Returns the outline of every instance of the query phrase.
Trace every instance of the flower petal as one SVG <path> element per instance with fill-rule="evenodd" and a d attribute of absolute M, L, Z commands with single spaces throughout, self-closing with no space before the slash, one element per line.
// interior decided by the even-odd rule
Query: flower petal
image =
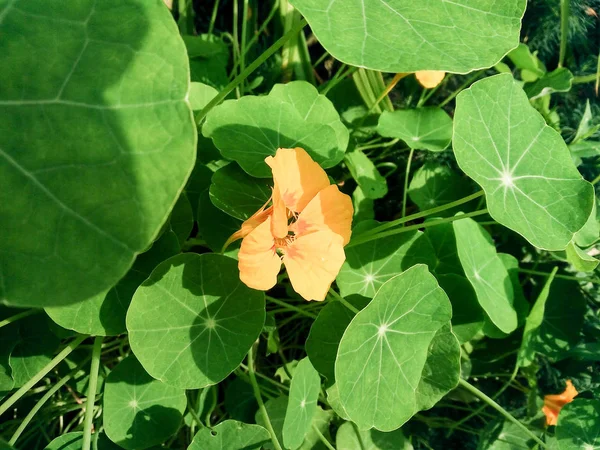
<path fill-rule="evenodd" d="M 437 86 L 444 79 L 445 75 L 445 71 L 438 71 L 427 70 L 423 71 L 419 71 L 415 72 L 415 76 L 421 85 L 426 88 L 433 88 Z"/>
<path fill-rule="evenodd" d="M 259 290 L 267 290 L 273 287 L 277 281 L 277 276 L 281 267 L 281 259 L 276 252 L 274 239 L 271 233 L 271 218 L 269 217 L 249 234 L 243 239 L 238 256 L 238 267 L 240 271 L 240 279 L 249 287 Z"/>
<path fill-rule="evenodd" d="M 342 237 L 329 230 L 325 229 L 304 236 L 300 236 L 286 248 L 283 261 L 294 290 L 307 300 L 324 300 L 331 284 L 335 279 L 345 259 Z"/>
<path fill-rule="evenodd" d="M 275 183 L 279 188 L 280 193 L 284 203 L 289 210 L 296 212 L 301 212 L 315 195 L 330 184 L 327 175 L 318 163 L 314 162 L 308 153 L 303 148 L 285 149 L 279 148 L 274 157 L 270 156 L 264 160 L 271 167 Z"/>
<path fill-rule="evenodd" d="M 336 185 L 331 185 L 318 193 L 310 202 L 299 216 L 297 221 L 294 225 L 293 231 L 299 236 L 301 236 L 318 231 L 326 227 L 343 238 L 343 246 L 349 242 L 351 234 L 351 226 L 353 214 L 353 208 L 351 199 L 348 195 L 341 193 Z"/>
<path fill-rule="evenodd" d="M 272 212 L 271 231 L 274 237 L 282 239 L 288 235 L 288 215 L 286 206 L 281 196 L 277 181 L 275 180 L 272 198 L 273 200 Z"/>
<path fill-rule="evenodd" d="M 542 410 L 546 416 L 546 421 L 547 425 L 556 425 L 559 413 L 563 406 L 571 402 L 578 393 L 578 392 L 570 380 L 566 380 L 566 389 L 561 394 L 547 395 L 544 398 L 544 406 Z"/>

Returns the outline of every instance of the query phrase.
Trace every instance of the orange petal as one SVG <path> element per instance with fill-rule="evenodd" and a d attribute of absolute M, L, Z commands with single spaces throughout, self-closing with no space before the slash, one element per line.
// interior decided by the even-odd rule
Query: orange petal
<path fill-rule="evenodd" d="M 262 223 L 271 215 L 273 211 L 273 207 L 266 208 L 266 206 L 271 200 L 270 198 L 258 211 L 245 221 L 242 224 L 239 230 L 232 234 L 227 240 L 223 247 L 223 251 L 233 242 L 239 239 L 243 238 L 253 231 L 256 227 Z"/>
<path fill-rule="evenodd" d="M 423 71 L 419 71 L 415 72 L 415 76 L 421 85 L 426 88 L 433 88 L 437 86 L 444 79 L 445 75 L 445 71 L 436 71 L 427 70 Z"/>
<path fill-rule="evenodd" d="M 296 234 L 300 236 L 321 230 L 326 227 L 343 238 L 343 246 L 349 242 L 351 234 L 351 226 L 353 214 L 353 208 L 351 199 L 348 195 L 341 193 L 336 185 L 331 185 L 318 193 L 299 216 L 293 228 Z"/>
<path fill-rule="evenodd" d="M 570 380 L 566 380 L 566 389 L 561 394 L 547 395 L 544 398 L 544 406 L 542 410 L 546 416 L 546 421 L 547 425 L 556 425 L 559 413 L 563 406 L 572 401 L 574 397 L 578 395 L 577 391 Z"/>
<path fill-rule="evenodd" d="M 283 258 L 283 262 L 287 270 L 293 289 L 307 300 L 324 300 L 331 284 L 335 279 L 345 259 L 342 237 L 329 230 L 325 229 L 304 236 L 300 236 L 287 247 Z"/>
<path fill-rule="evenodd" d="M 314 162 L 308 153 L 303 148 L 287 149 L 279 148 L 274 157 L 270 156 L 264 160 L 271 167 L 275 183 L 279 188 L 280 193 L 284 203 L 289 210 L 296 212 L 301 212 L 315 195 L 330 184 L 327 175 L 318 163 Z"/>
<path fill-rule="evenodd" d="M 281 196 L 277 181 L 275 180 L 272 199 L 273 198 L 271 229 L 271 231 L 274 237 L 282 239 L 288 235 L 288 218 L 286 206 Z"/>
<path fill-rule="evenodd" d="M 281 267 L 281 260 L 276 251 L 274 239 L 271 233 L 271 220 L 270 216 L 243 239 L 238 256 L 238 267 L 240 271 L 240 280 L 253 289 L 262 290 L 267 290 L 273 287 L 277 281 L 277 276 Z"/>

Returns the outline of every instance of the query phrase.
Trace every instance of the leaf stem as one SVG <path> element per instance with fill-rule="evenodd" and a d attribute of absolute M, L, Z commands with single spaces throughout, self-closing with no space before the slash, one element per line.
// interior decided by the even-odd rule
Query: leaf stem
<path fill-rule="evenodd" d="M 560 42 L 559 56 L 558 67 L 563 67 L 566 54 L 567 43 L 568 39 L 569 26 L 570 6 L 570 0 L 560 0 Z"/>
<path fill-rule="evenodd" d="M 595 177 L 591 182 L 592 185 L 594 185 L 600 181 L 600 175 L 599 175 Z M 600 57 L 599 60 L 600 62 Z"/>
<path fill-rule="evenodd" d="M 401 217 L 404 218 L 406 214 L 406 208 L 407 196 L 408 186 L 409 182 L 408 181 L 410 173 L 411 165 L 414 153 L 414 148 L 411 148 L 410 151 L 407 162 L 405 174 L 404 185 L 403 197 L 402 204 L 402 210 Z"/>
<path fill-rule="evenodd" d="M 346 247 L 347 248 L 366 243 L 371 241 L 406 232 L 434 226 L 467 218 L 481 215 L 489 213 L 487 209 L 483 209 L 469 213 L 456 216 L 413 225 L 406 227 L 374 234 L 367 233 L 361 234 L 351 241 Z"/>
<path fill-rule="evenodd" d="M 0 416 L 4 413 L 26 393 L 38 382 L 63 360 L 89 336 L 80 336 L 72 341 L 54 358 L 18 390 L 3 403 L 0 407 Z"/>
<path fill-rule="evenodd" d="M 259 386 L 256 379 L 254 367 L 254 358 L 253 354 L 254 344 L 250 349 L 248 353 L 248 371 L 250 379 L 251 384 L 253 388 L 254 394 L 259 406 L 259 410 L 262 415 L 265 422 L 265 425 L 270 435 L 272 443 L 276 450 L 283 450 L 278 440 L 269 417 L 264 404 L 260 390 Z"/>
<path fill-rule="evenodd" d="M 496 410 L 508 420 L 517 426 L 526 433 L 538 444 L 543 448 L 547 448 L 546 444 L 534 434 L 523 424 L 491 398 L 462 378 L 459 381 L 459 385 L 483 401 Z"/>
<path fill-rule="evenodd" d="M 316 425 L 312 424 L 312 427 L 318 437 L 325 446 L 330 450 L 336 450 L 331 444 L 325 437 Z"/>
<path fill-rule="evenodd" d="M 214 107 L 220 103 L 252 73 L 270 57 L 280 49 L 286 42 L 303 29 L 307 23 L 306 19 L 302 19 L 298 24 L 291 29 L 272 45 L 255 60 L 249 65 L 237 76 L 216 96 L 199 112 L 195 119 L 197 124 L 200 124 L 205 117 Z"/>
<path fill-rule="evenodd" d="M 3 328 L 2 327 L 10 324 L 21 319 L 37 313 L 42 312 L 42 309 L 30 309 L 16 314 L 1 321 L 0 322 L 0 328 Z"/>
<path fill-rule="evenodd" d="M 341 303 L 347 308 L 351 311 L 356 314 L 357 314 L 361 311 L 359 309 L 355 307 L 346 300 L 332 288 L 329 288 L 329 293 L 333 298 Z"/>
<path fill-rule="evenodd" d="M 443 107 L 452 100 L 462 91 L 471 84 L 484 73 L 484 69 L 476 72 L 454 91 L 444 100 L 438 105 L 441 109 Z"/>
<path fill-rule="evenodd" d="M 315 319 L 317 318 L 317 315 L 311 313 L 293 305 L 287 303 L 275 298 L 269 296 L 265 296 L 267 300 L 268 301 L 276 304 L 288 310 L 293 311 L 294 311 L 303 315 L 310 318 Z"/>
<path fill-rule="evenodd" d="M 589 282 L 597 284 L 600 284 L 600 280 L 594 279 L 595 278 L 579 277 L 565 275 L 557 274 L 556 273 L 555 278 L 561 278 L 561 279 L 577 281 L 582 282 Z M 539 271 L 520 268 L 518 270 L 519 272 L 534 275 L 544 276 L 547 277 L 551 276 L 551 273 Z"/>
<path fill-rule="evenodd" d="M 92 429 L 94 413 L 94 406 L 96 394 L 101 355 L 103 336 L 97 336 L 94 340 L 91 365 L 88 386 L 87 398 L 85 410 L 84 423 L 82 450 L 90 450 Z"/>
<path fill-rule="evenodd" d="M 216 0 L 214 4 L 210 22 L 208 30 L 209 35 L 213 33 L 214 26 L 216 21 L 217 12 L 219 7 L 220 0 Z"/>
<path fill-rule="evenodd" d="M 581 84 L 596 81 L 597 78 L 597 74 L 588 74 L 590 75 L 574 76 L 572 82 L 574 84 Z"/>

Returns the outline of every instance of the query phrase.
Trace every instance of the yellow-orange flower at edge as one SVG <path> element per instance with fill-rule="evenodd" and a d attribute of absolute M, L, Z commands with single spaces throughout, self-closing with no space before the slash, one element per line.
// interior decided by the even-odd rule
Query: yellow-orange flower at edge
<path fill-rule="evenodd" d="M 542 410 L 546 416 L 546 421 L 547 425 L 556 425 L 559 414 L 563 406 L 571 402 L 578 393 L 570 380 L 566 380 L 566 389 L 561 394 L 547 395 L 544 398 L 544 406 Z"/>

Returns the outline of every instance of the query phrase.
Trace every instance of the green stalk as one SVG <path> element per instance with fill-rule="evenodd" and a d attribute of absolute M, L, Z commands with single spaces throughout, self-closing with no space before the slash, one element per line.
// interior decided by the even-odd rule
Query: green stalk
<path fill-rule="evenodd" d="M 249 351 L 248 356 L 248 369 L 251 385 L 252 385 L 254 394 L 259 406 L 259 410 L 263 417 L 267 431 L 269 432 L 275 450 L 283 450 L 278 440 L 265 407 L 260 390 L 259 386 L 256 379 L 254 367 L 254 363 L 253 350 L 254 346 L 252 346 Z"/>
<path fill-rule="evenodd" d="M 407 222 L 433 215 L 466 203 L 483 196 L 484 192 L 480 191 L 450 203 L 433 208 L 417 213 L 392 221 L 383 224 L 358 235 L 357 237 L 361 237 L 378 233 L 403 224 Z M 348 245 L 356 245 L 351 243 Z"/>
<path fill-rule="evenodd" d="M 570 4 L 570 0 L 560 0 L 560 32 L 561 36 L 559 54 L 559 58 L 558 67 L 563 67 L 566 54 L 567 45 L 569 28 Z"/>
<path fill-rule="evenodd" d="M 600 284 L 600 280 L 595 279 L 593 278 L 579 277 L 557 274 L 556 273 L 555 278 L 560 278 L 562 279 L 583 282 L 589 282 L 597 284 Z M 539 271 L 520 268 L 517 270 L 522 273 L 547 277 L 551 276 L 551 273 Z"/>
<path fill-rule="evenodd" d="M 220 0 L 215 0 L 208 30 L 209 35 L 213 33 L 214 27 L 216 20 L 217 13 L 219 6 Z"/>
<path fill-rule="evenodd" d="M 35 375 L 1 405 L 0 406 L 0 416 L 8 410 L 13 405 L 38 382 L 50 372 L 55 367 L 61 362 L 75 349 L 89 336 L 80 336 L 72 341 L 54 358 Z"/>
<path fill-rule="evenodd" d="M 100 362 L 103 336 L 97 336 L 94 341 L 92 353 L 92 359 L 89 378 L 87 397 L 84 420 L 84 425 L 82 450 L 90 450 L 92 428 L 94 413 L 94 406 L 96 394 Z"/>
<path fill-rule="evenodd" d="M 477 211 L 456 216 L 413 225 L 406 227 L 374 234 L 365 233 L 360 235 L 355 239 L 354 239 L 345 247 L 347 248 L 366 243 L 375 240 L 381 239 L 390 236 L 423 228 L 426 228 L 467 218 L 481 215 L 489 213 L 487 209 L 483 209 Z"/>
<path fill-rule="evenodd" d="M 312 427 L 315 432 L 322 443 L 330 450 L 336 450 L 326 438 L 318 428 L 318 427 L 313 424 Z"/>
<path fill-rule="evenodd" d="M 518 420 L 503 408 L 496 402 L 474 386 L 469 383 L 461 378 L 459 381 L 459 385 L 474 395 L 482 400 L 501 414 L 508 420 L 517 426 L 530 436 L 533 440 L 543 448 L 547 448 L 546 444 L 541 440 L 534 434 L 525 426 Z"/>
<path fill-rule="evenodd" d="M 596 81 L 597 78 L 597 74 L 588 74 L 590 75 L 574 76 L 572 82 L 574 84 L 581 84 Z M 600 62 L 600 57 L 599 60 Z"/>
<path fill-rule="evenodd" d="M 243 71 L 237 76 L 216 96 L 207 104 L 203 110 L 199 112 L 195 119 L 197 124 L 200 124 L 205 117 L 213 108 L 224 100 L 227 96 L 232 91 L 271 56 L 279 50 L 287 41 L 304 28 L 307 23 L 305 19 L 302 19 L 299 23 L 264 52 Z"/>
<path fill-rule="evenodd" d="M 465 88 L 471 84 L 485 72 L 484 69 L 476 72 L 454 91 L 443 101 L 439 105 L 440 108 L 444 107 L 448 103 L 458 95 Z"/>
<path fill-rule="evenodd" d="M 290 311 L 294 311 L 303 315 L 310 318 L 315 319 L 317 318 L 317 316 L 300 308 L 293 305 L 288 304 L 278 299 L 268 296 L 266 296 L 267 301 L 274 303 Z"/>
<path fill-rule="evenodd" d="M 16 314 L 1 321 L 0 322 L 0 329 L 4 326 L 8 325 L 23 318 L 27 317 L 31 315 L 36 314 L 43 311 L 42 309 L 30 309 L 17 314 Z"/>
<path fill-rule="evenodd" d="M 401 218 L 404 218 L 406 214 L 407 190 L 408 192 L 409 177 L 412 160 L 414 153 L 414 148 L 411 147 L 407 162 L 404 183 L 404 189 L 403 194 L 402 209 Z"/>
<path fill-rule="evenodd" d="M 9 442 L 9 445 L 14 446 L 17 440 L 18 440 L 22 433 L 29 424 L 33 418 L 49 399 L 71 379 L 75 376 L 78 372 L 91 358 L 87 358 L 67 375 L 61 379 L 39 400 L 22 421 L 17 429 L 14 433 Z"/>
<path fill-rule="evenodd" d="M 360 311 L 346 300 L 332 288 L 329 289 L 329 294 L 336 300 L 343 304 L 348 309 L 356 314 L 358 314 Z"/>
<path fill-rule="evenodd" d="M 243 71 L 245 68 L 245 52 L 247 36 L 247 24 L 248 18 L 249 0 L 243 0 L 243 7 L 244 9 L 242 15 L 242 32 L 240 48 L 240 71 Z M 243 95 L 244 92 L 244 85 L 242 82 L 241 87 L 241 91 Z"/>

